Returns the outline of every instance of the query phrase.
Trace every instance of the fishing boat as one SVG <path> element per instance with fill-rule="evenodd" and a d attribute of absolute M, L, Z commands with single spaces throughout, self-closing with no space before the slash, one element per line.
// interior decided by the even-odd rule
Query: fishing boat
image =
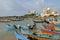
<path fill-rule="evenodd" d="M 0 22 L 11 22 L 11 20 L 0 20 Z"/>
<path fill-rule="evenodd" d="M 24 36 L 20 34 L 16 31 L 13 31 L 15 36 L 17 40 L 28 40 L 27 37 Z"/>
<path fill-rule="evenodd" d="M 6 27 L 8 31 L 13 31 L 14 29 L 12 25 L 8 24 L 6 24 L 7 26 Z"/>
<path fill-rule="evenodd" d="M 25 27 L 21 27 L 21 33 L 24 34 L 30 34 L 29 30 L 27 30 L 29 29 Z"/>
<path fill-rule="evenodd" d="M 33 22 L 38 23 L 43 23 L 45 21 L 41 20 L 33 20 Z"/>
<path fill-rule="evenodd" d="M 52 26 L 42 26 L 46 29 L 51 30 L 55 30 L 55 27 L 51 25 Z"/>
<path fill-rule="evenodd" d="M 60 33 L 60 27 L 52 26 L 53 25 L 49 26 L 43 26 L 44 28 L 49 30 L 54 31 Z"/>
<path fill-rule="evenodd" d="M 43 40 L 41 39 L 46 40 L 51 40 L 51 38 L 45 38 L 37 36 L 29 36 L 24 34 L 24 35 L 19 34 L 17 31 L 14 31 L 14 35 L 16 36 L 17 40 Z"/>
<path fill-rule="evenodd" d="M 47 29 L 49 29 L 49 30 L 46 30 L 46 29 L 41 29 L 39 30 L 37 29 L 39 31 L 31 33 L 28 28 L 25 27 L 23 27 L 20 29 L 21 31 L 20 33 L 11 26 L 11 28 L 9 27 L 9 29 L 13 29 L 12 31 L 13 31 L 14 34 L 17 39 L 17 40 L 31 40 L 28 37 L 32 37 L 32 40 L 35 39 L 37 40 L 37 39 L 40 40 L 41 38 L 43 39 L 46 38 L 46 39 L 49 38 L 50 40 L 51 38 L 57 38 L 56 34 L 59 34 L 58 32 L 50 31 L 51 29 L 48 28 Z M 53 30 L 55 30 L 54 28 Z M 26 35 L 29 35 L 29 36 Z M 23 33 L 21 34 L 21 33 Z M 46 28 L 46 27 L 45 28 Z M 53 36 L 52 36 L 53 35 Z"/>
<path fill-rule="evenodd" d="M 25 19 L 12 19 L 14 20 L 10 20 L 13 21 L 21 21 Z"/>

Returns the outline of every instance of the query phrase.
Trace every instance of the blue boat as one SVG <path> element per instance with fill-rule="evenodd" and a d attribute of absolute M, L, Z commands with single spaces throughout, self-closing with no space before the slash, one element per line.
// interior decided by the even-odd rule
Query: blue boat
<path fill-rule="evenodd" d="M 21 30 L 20 28 L 22 34 L 28 34 L 29 36 L 30 33 L 28 28 L 24 26 L 22 28 L 21 26 Z"/>
<path fill-rule="evenodd" d="M 20 34 L 16 31 L 14 31 L 14 34 L 17 40 L 28 40 L 28 38 Z"/>
<path fill-rule="evenodd" d="M 12 28 L 14 27 L 8 24 L 7 27 L 8 31 L 13 31 L 14 34 L 17 40 L 28 40 L 27 37 L 24 36 L 17 32 L 16 29 Z M 25 28 L 21 28 L 22 31 L 25 32 L 22 30 L 27 30 Z"/>
<path fill-rule="evenodd" d="M 15 36 L 19 40 L 21 39 L 21 40 L 30 40 L 22 34 L 32 35 L 31 36 L 39 36 L 39 37 L 45 37 L 45 38 L 55 38 L 58 36 L 54 35 L 52 36 L 52 34 L 50 35 L 50 34 L 45 34 L 43 33 L 42 34 L 40 33 L 40 34 L 34 33 L 34 34 L 33 33 L 31 34 L 29 30 L 28 27 L 21 27 L 20 31 L 21 31 L 21 33 L 17 32 L 17 30 L 13 28 L 12 26 L 10 26 L 9 24 L 7 28 L 8 28 L 8 30 L 10 30 L 13 31 L 14 34 Z M 45 29 L 40 29 L 40 28 L 39 29 L 40 31 Z M 23 33 L 21 34 L 21 33 Z M 35 35 L 36 34 L 36 35 Z"/>
<path fill-rule="evenodd" d="M 6 27 L 8 31 L 10 31 L 14 30 L 13 26 L 12 26 L 8 24 L 7 23 L 7 27 Z"/>
<path fill-rule="evenodd" d="M 27 27 L 21 27 L 21 29 L 20 29 L 22 34 L 30 34 L 30 33 Z"/>
<path fill-rule="evenodd" d="M 22 34 L 30 34 L 30 33 L 27 27 L 21 27 L 21 29 L 20 29 Z M 8 32 L 9 31 L 17 30 L 18 29 L 14 29 L 13 26 L 12 26 L 8 24 L 7 25 Z"/>

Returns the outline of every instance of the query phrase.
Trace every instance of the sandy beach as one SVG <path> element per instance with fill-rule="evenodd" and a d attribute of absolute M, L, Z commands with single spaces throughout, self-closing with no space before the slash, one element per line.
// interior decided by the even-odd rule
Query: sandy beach
<path fill-rule="evenodd" d="M 14 36 L 13 32 L 7 32 L 0 35 L 0 40 L 16 40 L 15 36 Z"/>

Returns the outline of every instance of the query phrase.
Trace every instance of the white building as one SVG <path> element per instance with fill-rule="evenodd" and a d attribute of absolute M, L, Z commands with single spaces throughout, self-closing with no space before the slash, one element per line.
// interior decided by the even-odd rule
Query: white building
<path fill-rule="evenodd" d="M 52 15 L 57 16 L 55 15 L 60 15 L 58 14 L 57 13 L 57 12 L 53 10 L 52 10 L 49 8 L 45 9 L 47 10 L 43 10 L 43 13 L 41 15 L 42 17 Z"/>

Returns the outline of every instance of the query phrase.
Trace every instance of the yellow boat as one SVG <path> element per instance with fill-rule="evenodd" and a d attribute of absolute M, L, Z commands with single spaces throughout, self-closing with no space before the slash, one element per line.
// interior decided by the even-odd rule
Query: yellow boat
<path fill-rule="evenodd" d="M 55 30 L 60 30 L 60 28 L 59 27 L 55 27 Z"/>

